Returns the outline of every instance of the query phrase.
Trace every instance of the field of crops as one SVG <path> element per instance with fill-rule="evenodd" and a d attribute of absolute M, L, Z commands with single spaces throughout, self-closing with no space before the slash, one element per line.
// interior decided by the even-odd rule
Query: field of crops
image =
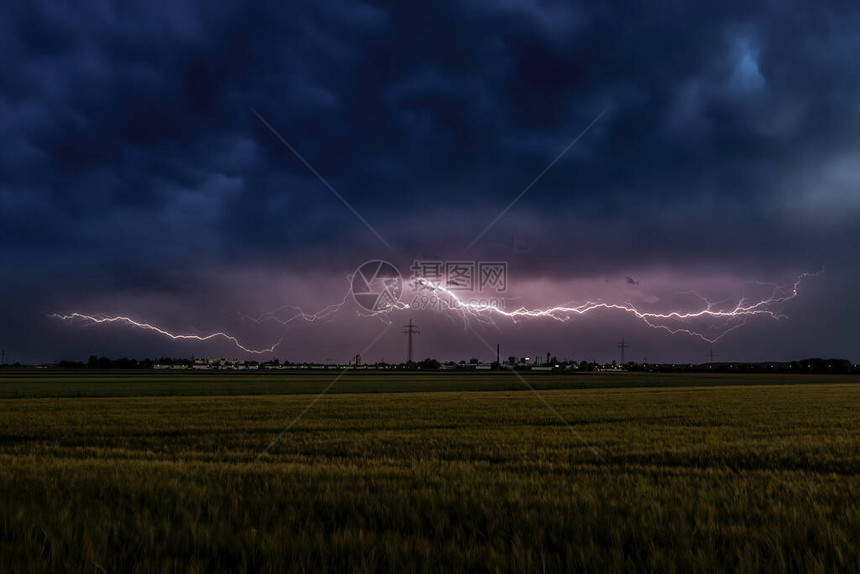
<path fill-rule="evenodd" d="M 710 571 L 858 571 L 860 560 L 860 382 L 853 377 L 632 375 L 625 377 L 525 376 L 539 397 L 510 374 L 346 376 L 320 398 L 316 396 L 335 375 L 308 377 L 264 374 L 110 375 L 0 374 L 0 571 L 85 571 L 98 572 L 373 571 L 460 572 L 609 570 Z"/>

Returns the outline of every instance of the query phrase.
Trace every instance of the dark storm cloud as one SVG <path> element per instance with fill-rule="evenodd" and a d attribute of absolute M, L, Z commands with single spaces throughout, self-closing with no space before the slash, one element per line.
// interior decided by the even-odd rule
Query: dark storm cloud
<path fill-rule="evenodd" d="M 0 220 L 5 285 L 52 279 L 86 286 L 91 277 L 108 277 L 106 289 L 168 283 L 182 290 L 198 270 L 251 264 L 342 273 L 364 259 L 462 255 L 462 249 L 607 105 L 610 110 L 475 247 L 475 255 L 512 259 L 524 275 L 561 277 L 635 274 L 650 267 L 736 271 L 797 269 L 852 262 L 858 247 L 858 103 L 860 88 L 860 12 L 854 3 L 589 3 L 494 1 L 395 3 L 338 1 L 322 3 L 161 2 L 7 3 L 0 10 Z M 253 114 L 256 109 L 397 249 L 392 255 Z M 35 291 L 19 295 L 23 307 L 43 306 Z"/>

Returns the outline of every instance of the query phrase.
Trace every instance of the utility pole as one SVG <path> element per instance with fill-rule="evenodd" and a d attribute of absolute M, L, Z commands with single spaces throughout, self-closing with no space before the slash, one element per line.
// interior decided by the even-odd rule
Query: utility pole
<path fill-rule="evenodd" d="M 497 342 L 497 352 L 496 363 L 500 365 L 501 365 L 500 360 L 500 343 Z"/>
<path fill-rule="evenodd" d="M 623 337 L 619 343 L 618 342 L 618 347 L 621 351 L 621 365 L 623 366 L 625 363 L 625 350 L 629 348 L 629 345 L 626 344 L 624 339 Z"/>
<path fill-rule="evenodd" d="M 712 347 L 709 352 L 709 362 L 712 363 L 714 362 L 714 353 Z"/>
<path fill-rule="evenodd" d="M 5 366 L 5 350 L 4 348 L 0 354 L 2 354 L 2 359 L 0 359 L 0 365 Z"/>
<path fill-rule="evenodd" d="M 413 336 L 421 333 L 417 330 L 417 326 L 412 324 L 412 319 L 410 319 L 409 325 L 403 327 L 407 329 L 401 332 L 402 334 L 406 334 L 408 339 L 407 348 L 407 364 L 413 362 Z"/>

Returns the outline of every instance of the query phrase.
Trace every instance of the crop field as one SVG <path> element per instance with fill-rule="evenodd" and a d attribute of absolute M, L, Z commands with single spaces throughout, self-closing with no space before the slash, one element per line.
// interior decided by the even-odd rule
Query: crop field
<path fill-rule="evenodd" d="M 370 571 L 400 572 L 735 571 L 860 571 L 860 378 L 848 376 L 688 375 L 523 375 L 535 392 L 510 373 L 349 373 L 320 395 L 338 373 L 302 374 L 262 373 L 77 373 L 12 371 L 0 374 L 0 572 L 315 572 Z"/>

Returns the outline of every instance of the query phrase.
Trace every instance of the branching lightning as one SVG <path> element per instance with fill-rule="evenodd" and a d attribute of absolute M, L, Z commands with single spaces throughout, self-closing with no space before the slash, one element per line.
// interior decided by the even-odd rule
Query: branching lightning
<path fill-rule="evenodd" d="M 224 332 L 217 332 L 204 335 L 182 334 L 175 334 L 151 324 L 137 321 L 129 317 L 121 316 L 95 316 L 74 312 L 66 315 L 52 314 L 48 316 L 68 322 L 82 321 L 88 324 L 123 324 L 137 328 L 154 332 L 175 340 L 190 340 L 203 342 L 221 339 L 230 341 L 243 351 L 254 354 L 262 354 L 273 352 L 283 341 L 283 336 L 275 343 L 267 348 L 257 349 L 246 347 L 236 337 Z"/>
<path fill-rule="evenodd" d="M 521 320 L 548 318 L 563 322 L 601 310 L 615 311 L 629 314 L 643 322 L 646 326 L 673 334 L 684 334 L 712 343 L 743 326 L 750 318 L 761 317 L 777 320 L 787 317 L 782 313 L 783 306 L 798 297 L 799 287 L 805 278 L 819 276 L 821 272 L 800 274 L 792 284 L 786 286 L 772 285 L 772 290 L 768 296 L 752 301 L 742 298 L 735 303 L 712 302 L 703 296 L 693 293 L 702 302 L 698 309 L 661 312 L 641 310 L 631 303 L 610 303 L 598 300 L 574 305 L 563 305 L 546 308 L 534 308 L 520 307 L 510 311 L 493 303 L 468 301 L 444 285 L 420 277 L 414 280 L 414 287 L 446 303 L 437 309 L 467 321 L 471 319 L 484 323 L 495 324 L 495 318 L 504 318 L 517 322 Z M 283 343 L 285 334 L 267 348 L 254 348 L 242 343 L 236 336 L 220 331 L 207 334 L 177 334 L 155 325 L 125 316 L 93 315 L 77 312 L 66 314 L 50 313 L 49 317 L 72 323 L 79 322 L 90 325 L 120 324 L 152 332 L 172 339 L 205 342 L 220 340 L 229 341 L 242 351 L 257 355 L 271 353 Z M 334 316 L 344 308 L 350 296 L 349 291 L 339 303 L 329 305 L 315 313 L 308 313 L 295 306 L 284 306 L 256 317 L 242 316 L 256 323 L 274 322 L 284 325 L 299 320 L 310 324 Z M 386 310 L 363 314 L 388 321 L 392 312 L 418 309 L 414 303 L 399 301 Z M 705 328 L 697 328 L 688 323 L 705 322 Z"/>
<path fill-rule="evenodd" d="M 125 316 L 90 315 L 76 312 L 65 315 L 55 313 L 47 316 L 71 323 L 77 321 L 90 325 L 107 324 L 121 324 L 144 330 L 151 331 L 174 340 L 187 340 L 205 342 L 220 339 L 230 341 L 239 349 L 251 354 L 260 355 L 272 352 L 283 343 L 285 335 L 281 336 L 276 342 L 266 348 L 254 348 L 246 346 L 235 336 L 221 331 L 203 335 L 191 334 L 176 334 L 160 327 Z M 242 314 L 242 317 L 259 324 L 269 321 L 273 321 L 285 325 L 297 320 L 301 320 L 307 323 L 313 323 L 329 317 L 337 313 L 347 301 L 349 297 L 348 292 L 340 303 L 329 305 L 314 313 L 305 312 L 299 307 L 286 305 L 272 311 L 264 313 L 257 318 Z M 292 315 L 284 317 L 282 311 L 290 310 Z"/>
<path fill-rule="evenodd" d="M 292 305 L 286 305 L 254 317 L 244 314 L 239 314 L 242 318 L 259 324 L 270 322 L 275 322 L 281 325 L 286 325 L 295 321 L 300 320 L 309 323 L 317 322 L 330 317 L 336 315 L 347 302 L 350 296 L 350 292 L 347 293 L 339 303 L 329 305 L 314 313 L 307 313 L 300 308 Z M 290 313 L 285 315 L 285 311 Z"/>
<path fill-rule="evenodd" d="M 695 294 L 702 302 L 702 308 L 691 311 L 650 312 L 641 310 L 629 303 L 608 303 L 600 301 L 590 301 L 578 305 L 531 309 L 523 307 L 508 311 L 492 303 L 465 301 L 453 291 L 440 284 L 420 278 L 416 282 L 418 286 L 446 299 L 446 306 L 466 318 L 491 319 L 495 316 L 510 318 L 515 321 L 526 318 L 549 318 L 559 321 L 567 321 L 576 316 L 582 316 L 597 310 L 614 310 L 631 314 L 651 328 L 664 330 L 672 334 L 686 334 L 712 343 L 744 325 L 749 318 L 760 316 L 776 320 L 787 317 L 780 311 L 783 305 L 797 298 L 800 285 L 805 277 L 820 275 L 820 271 L 816 273 L 803 273 L 788 287 L 775 285 L 769 296 L 753 302 L 742 299 L 728 308 L 722 307 L 723 303 L 712 302 L 699 294 Z M 709 335 L 699 330 L 682 326 L 673 327 L 672 322 L 687 322 L 696 320 L 710 320 L 719 321 L 721 325 L 710 325 L 711 330 L 716 330 L 716 335 Z M 405 308 L 401 302 L 398 308 Z"/>

